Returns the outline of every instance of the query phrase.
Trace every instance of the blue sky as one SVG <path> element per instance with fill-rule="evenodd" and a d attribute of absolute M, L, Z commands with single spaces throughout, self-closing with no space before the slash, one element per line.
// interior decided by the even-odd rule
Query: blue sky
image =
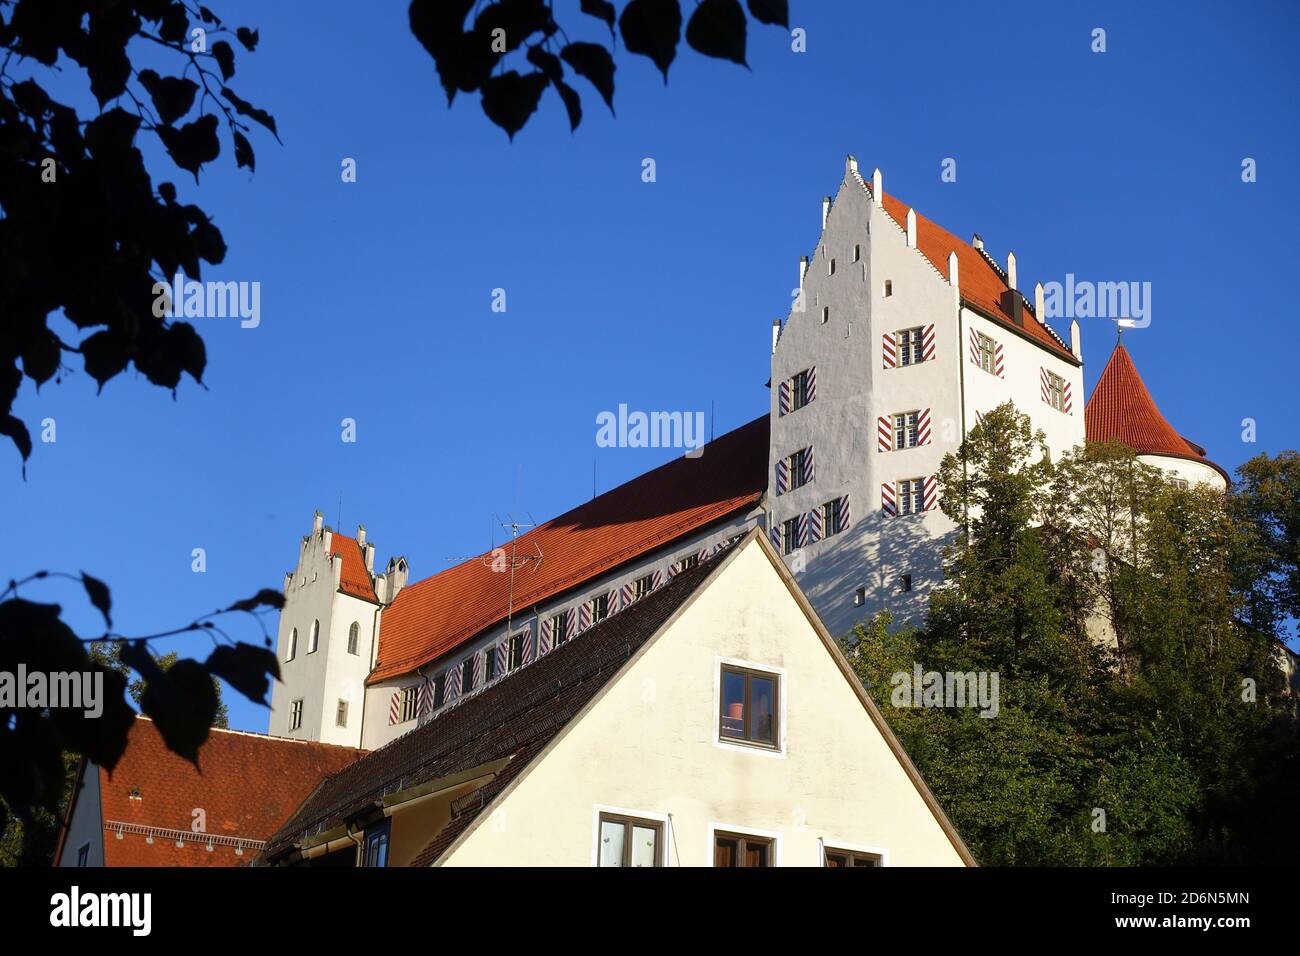
<path fill-rule="evenodd" d="M 117 628 L 131 635 L 167 629 L 263 587 L 279 587 L 317 507 L 349 533 L 362 521 L 380 554 L 406 554 L 419 578 L 488 547 L 507 513 L 546 520 L 591 496 L 593 475 L 602 491 L 666 460 L 670 451 L 596 448 L 595 414 L 608 408 L 714 410 L 718 434 L 764 412 L 771 320 L 785 315 L 798 261 L 817 241 L 821 198 L 839 184 L 846 152 L 884 171 L 886 189 L 962 237 L 979 231 L 996 259 L 1015 249 L 1022 288 L 1065 275 L 1153 282 L 1153 324 L 1125 339 L 1164 414 L 1230 471 L 1254 453 L 1300 447 L 1292 387 L 1299 336 L 1292 315 L 1296 223 L 1300 221 L 1297 8 L 1291 3 L 1177 4 L 877 4 L 792 0 L 792 24 L 807 30 L 807 53 L 794 53 L 779 27 L 751 31 L 749 71 L 682 49 L 665 88 L 650 61 L 618 52 L 616 120 L 584 85 L 585 121 L 572 136 L 554 94 L 512 144 L 468 96 L 447 110 L 432 61 L 408 32 L 405 2 L 219 2 L 225 20 L 261 29 L 257 53 L 240 53 L 234 88 L 276 116 L 284 146 L 255 134 L 256 176 L 223 159 L 195 184 L 161 156 L 153 168 L 216 218 L 231 252 L 206 278 L 261 282 L 261 327 L 243 330 L 233 319 L 196 319 L 210 354 L 204 390 L 186 379 L 175 398 L 131 373 L 109 383 L 100 397 L 83 371 L 21 394 L 15 411 L 31 425 L 53 416 L 58 442 L 37 445 L 25 483 L 10 450 L 0 480 L 7 578 L 45 567 L 98 574 L 113 587 Z M 1115 341 L 1112 324 L 1084 322 L 1085 384 L 1091 390 Z M 96 615 L 66 582 L 25 593 L 65 603 L 74 626 L 94 634 Z M 267 712 L 227 690 L 233 726 L 265 731 Z M 602 26 L 576 13 L 577 0 L 556 0 L 571 37 L 599 38 Z M 358 182 L 340 182 L 342 158 L 357 159 Z M 1258 183 L 1241 182 L 1242 158 L 1258 161 Z M 1107 30 L 1107 53 L 1090 52 L 1092 28 Z M 357 420 L 356 444 L 340 441 L 342 418 Z M 207 573 L 191 573 L 193 548 L 207 550 Z M 940 182 L 940 163 L 957 159 L 957 182 Z M 1258 421 L 1257 444 L 1240 440 L 1245 417 Z M 508 312 L 491 312 L 492 289 L 506 289 Z M 655 158 L 658 182 L 641 182 L 643 158 Z"/>

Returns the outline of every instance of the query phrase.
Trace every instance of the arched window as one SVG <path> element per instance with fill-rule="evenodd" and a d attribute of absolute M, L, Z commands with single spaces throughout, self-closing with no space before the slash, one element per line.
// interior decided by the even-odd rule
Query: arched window
<path fill-rule="evenodd" d="M 349 630 L 347 650 L 349 654 L 358 655 L 359 629 L 359 622 L 354 621 L 350 626 Z"/>
<path fill-rule="evenodd" d="M 314 620 L 311 628 L 309 640 L 308 654 L 314 653 L 318 650 L 319 636 L 319 629 L 320 627 L 319 620 Z"/>
<path fill-rule="evenodd" d="M 289 637 L 287 650 L 286 661 L 291 661 L 296 657 L 297 634 L 297 629 L 293 628 Z"/>

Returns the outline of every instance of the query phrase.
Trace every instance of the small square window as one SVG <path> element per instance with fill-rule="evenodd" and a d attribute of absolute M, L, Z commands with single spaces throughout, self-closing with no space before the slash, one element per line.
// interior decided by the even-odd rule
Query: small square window
<path fill-rule="evenodd" d="M 774 854 L 774 839 L 738 833 L 716 832 L 714 867 L 775 867 Z"/>
<path fill-rule="evenodd" d="M 982 333 L 977 333 L 979 366 L 983 370 L 991 374 L 996 374 L 995 350 L 996 346 L 993 339 Z"/>
<path fill-rule="evenodd" d="M 853 262 L 856 263 L 860 261 L 861 257 L 861 248 L 860 244 L 855 244 L 853 252 Z"/>
<path fill-rule="evenodd" d="M 881 856 L 877 854 L 864 852 L 843 850 L 827 847 L 825 851 L 825 867 L 880 867 L 882 863 Z"/>
<path fill-rule="evenodd" d="M 418 715 L 418 694 L 419 690 L 418 686 L 411 686 L 401 689 L 399 700 L 399 722 L 404 722 L 415 719 Z"/>
<path fill-rule="evenodd" d="M 903 449 L 917 447 L 919 435 L 919 411 L 915 410 L 893 415 L 894 445 L 895 449 Z"/>
<path fill-rule="evenodd" d="M 303 716 L 303 698 L 292 701 L 290 708 L 289 723 L 288 729 L 291 732 L 301 729 Z"/>
<path fill-rule="evenodd" d="M 779 746 L 778 723 L 779 674 L 728 665 L 722 665 L 721 672 L 719 730 L 720 739 L 770 748 Z"/>
<path fill-rule="evenodd" d="M 609 610 L 609 595 L 606 593 L 593 598 L 588 602 L 588 606 L 593 624 L 597 623 L 603 620 L 608 616 Z"/>
<path fill-rule="evenodd" d="M 1064 412 L 1066 408 L 1065 401 L 1065 380 L 1054 372 L 1045 372 L 1044 384 L 1046 391 L 1047 402 L 1053 409 Z"/>
<path fill-rule="evenodd" d="M 674 568 L 674 573 L 676 574 L 697 566 L 699 562 L 699 557 L 697 553 L 684 557 L 675 563 Z"/>
<path fill-rule="evenodd" d="M 337 702 L 336 715 L 336 726 L 345 728 L 347 725 L 347 719 L 348 705 L 346 700 L 340 700 Z"/>
<path fill-rule="evenodd" d="M 795 411 L 809 404 L 812 399 L 811 379 L 811 369 L 801 371 L 791 378 L 791 412 Z"/>
<path fill-rule="evenodd" d="M 865 587 L 859 587 L 855 590 L 854 601 L 854 606 L 862 606 L 865 602 Z"/>
<path fill-rule="evenodd" d="M 823 537 L 829 537 L 839 533 L 844 530 L 844 519 L 843 506 L 845 499 L 837 498 L 824 503 L 821 507 Z"/>
<path fill-rule="evenodd" d="M 892 297 L 892 280 L 885 280 L 883 287 L 883 297 Z"/>
<path fill-rule="evenodd" d="M 799 545 L 800 520 L 797 516 L 783 522 L 781 528 L 781 535 L 782 553 L 788 555 L 798 549 Z"/>
<path fill-rule="evenodd" d="M 598 867 L 655 867 L 662 866 L 663 824 L 657 821 L 602 813 L 599 818 L 599 847 L 597 863 Z"/>
<path fill-rule="evenodd" d="M 913 589 L 913 581 L 911 573 L 899 575 L 899 583 L 900 591 L 904 593 L 911 592 Z"/>
<path fill-rule="evenodd" d="M 900 365 L 907 366 L 919 364 L 924 360 L 923 341 L 923 327 L 915 327 L 909 329 L 901 330 L 896 333 L 896 338 L 898 346 L 898 360 Z"/>

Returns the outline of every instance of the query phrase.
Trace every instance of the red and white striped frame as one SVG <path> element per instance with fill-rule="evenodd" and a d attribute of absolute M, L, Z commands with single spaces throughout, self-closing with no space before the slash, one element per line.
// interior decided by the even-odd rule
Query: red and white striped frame
<path fill-rule="evenodd" d="M 1041 396 L 1044 403 L 1051 404 L 1050 393 L 1050 382 L 1052 374 L 1046 368 L 1040 367 Z M 1072 387 L 1069 380 L 1062 376 L 1063 406 L 1061 410 L 1066 414 L 1072 415 Z"/>
<path fill-rule="evenodd" d="M 778 496 L 783 495 L 788 489 L 789 484 L 788 475 L 789 469 L 788 458 L 781 458 L 776 465 L 775 477 L 776 493 Z"/>
<path fill-rule="evenodd" d="M 938 489 L 937 478 L 934 476 L 926 476 L 923 480 L 923 504 L 924 510 L 928 511 L 933 510 L 937 504 L 938 498 Z"/>
<path fill-rule="evenodd" d="M 980 366 L 980 355 L 979 340 L 980 334 L 976 329 L 971 329 L 969 333 L 969 358 L 972 365 Z"/>
<path fill-rule="evenodd" d="M 806 402 L 810 404 L 816 399 L 816 367 L 814 366 L 807 370 Z"/>
<path fill-rule="evenodd" d="M 808 543 L 814 543 L 820 540 L 823 536 L 823 510 L 820 505 L 808 513 L 807 518 L 807 533 Z"/>
<path fill-rule="evenodd" d="M 476 690 L 481 688 L 484 679 L 486 655 L 482 650 L 473 654 L 473 685 Z"/>
<path fill-rule="evenodd" d="M 851 523 L 850 504 L 850 496 L 846 494 L 840 498 L 840 519 L 841 525 L 840 530 L 843 531 L 848 529 Z"/>
<path fill-rule="evenodd" d="M 1001 342 L 995 341 L 994 345 L 995 349 L 994 355 L 995 369 L 996 376 L 1005 379 L 1005 373 L 1004 348 Z"/>
<path fill-rule="evenodd" d="M 525 625 L 524 630 L 520 633 L 521 649 L 521 666 L 531 663 L 534 659 L 534 650 L 532 630 L 532 623 L 530 622 Z"/>
<path fill-rule="evenodd" d="M 802 548 L 808 544 L 809 530 L 809 517 L 808 513 L 801 513 L 798 517 L 798 547 Z"/>
<path fill-rule="evenodd" d="M 581 603 L 578 608 L 577 625 L 577 633 L 581 633 L 591 626 L 592 621 L 591 602 L 588 600 Z"/>
<path fill-rule="evenodd" d="M 924 327 L 922 338 L 922 361 L 930 361 L 935 357 L 937 340 L 935 324 L 931 324 Z"/>
<path fill-rule="evenodd" d="M 620 607 L 625 608 L 630 607 L 635 598 L 635 587 L 634 583 L 630 582 L 621 587 Z"/>
<path fill-rule="evenodd" d="M 539 630 L 538 651 L 538 657 L 548 654 L 552 647 L 552 635 L 551 616 L 549 615 L 541 622 Z"/>
<path fill-rule="evenodd" d="M 779 382 L 778 395 L 778 411 L 779 417 L 789 414 L 791 401 L 791 384 L 789 379 Z"/>
<path fill-rule="evenodd" d="M 917 445 L 925 445 L 930 443 L 931 437 L 931 412 L 929 408 L 925 408 L 918 411 L 917 438 Z"/>
<path fill-rule="evenodd" d="M 897 367 L 897 353 L 895 335 L 893 332 L 882 333 L 882 367 L 885 369 L 891 369 Z"/>
<path fill-rule="evenodd" d="M 897 515 L 896 492 L 896 487 L 894 482 L 886 482 L 881 484 L 881 505 L 883 513 L 887 517 L 893 517 Z"/>
<path fill-rule="evenodd" d="M 398 723 L 400 704 L 400 697 L 401 691 L 399 690 L 393 693 L 390 704 L 389 725 L 391 726 Z"/>
<path fill-rule="evenodd" d="M 892 418 L 888 416 L 878 416 L 878 452 L 888 452 L 893 450 L 894 444 L 894 434 Z"/>
<path fill-rule="evenodd" d="M 509 637 L 498 644 L 492 652 L 496 654 L 496 673 L 498 677 L 504 675 L 507 671 L 509 667 Z"/>
<path fill-rule="evenodd" d="M 444 698 L 446 703 L 450 704 L 461 696 L 461 665 L 453 664 L 444 671 Z"/>
<path fill-rule="evenodd" d="M 657 569 L 653 572 L 652 579 L 652 589 L 656 590 L 662 586 L 664 582 L 664 575 L 662 569 Z"/>

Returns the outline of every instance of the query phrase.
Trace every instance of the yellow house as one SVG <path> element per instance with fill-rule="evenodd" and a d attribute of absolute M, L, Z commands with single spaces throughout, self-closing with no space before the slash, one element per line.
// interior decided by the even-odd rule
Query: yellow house
<path fill-rule="evenodd" d="M 641 600 L 513 674 L 326 779 L 269 841 L 257 861 L 274 865 L 469 866 L 972 866 L 975 861 L 778 556 L 762 534 L 753 530 Z"/>

